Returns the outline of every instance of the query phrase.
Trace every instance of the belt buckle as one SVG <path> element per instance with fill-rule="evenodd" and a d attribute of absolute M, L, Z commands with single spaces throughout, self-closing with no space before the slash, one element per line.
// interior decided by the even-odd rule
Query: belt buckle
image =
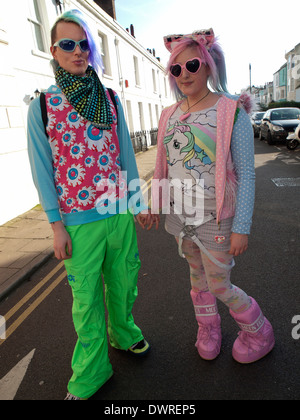
<path fill-rule="evenodd" d="M 191 225 L 188 225 L 184 226 L 183 230 L 184 236 L 188 236 L 191 237 L 196 235 L 195 228 L 195 226 Z"/>

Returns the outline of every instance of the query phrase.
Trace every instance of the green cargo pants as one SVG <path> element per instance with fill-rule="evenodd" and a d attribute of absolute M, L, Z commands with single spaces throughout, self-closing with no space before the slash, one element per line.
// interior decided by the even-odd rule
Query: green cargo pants
<path fill-rule="evenodd" d="M 72 258 L 65 261 L 69 284 L 71 285 L 73 296 L 73 306 L 72 311 L 74 324 L 78 337 L 72 360 L 73 375 L 68 386 L 68 391 L 79 398 L 89 398 L 111 377 L 113 372 L 108 355 L 108 350 L 103 293 L 102 274 L 105 286 L 105 301 L 108 312 L 108 332 L 110 344 L 117 349 L 127 350 L 130 346 L 143 339 L 142 331 L 135 325 L 132 313 L 132 308 L 137 296 L 137 280 L 140 267 L 135 225 L 133 215 L 129 213 L 113 216 L 103 220 L 77 226 L 67 226 L 66 228 L 71 237 L 73 248 Z"/>

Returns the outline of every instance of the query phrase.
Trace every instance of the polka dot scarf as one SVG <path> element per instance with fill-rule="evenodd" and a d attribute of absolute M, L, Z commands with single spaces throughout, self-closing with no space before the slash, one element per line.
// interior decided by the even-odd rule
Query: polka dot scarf
<path fill-rule="evenodd" d="M 111 129 L 113 121 L 109 101 L 106 95 L 105 90 L 98 76 L 93 67 L 88 66 L 85 77 L 77 76 L 70 73 L 59 66 L 55 74 L 56 83 L 65 95 L 70 104 L 72 105 L 79 115 L 89 121 L 98 128 L 107 129 Z"/>

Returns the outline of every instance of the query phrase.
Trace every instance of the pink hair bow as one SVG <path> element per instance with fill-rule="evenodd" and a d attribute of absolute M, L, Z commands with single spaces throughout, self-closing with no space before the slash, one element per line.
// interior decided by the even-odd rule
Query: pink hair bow
<path fill-rule="evenodd" d="M 165 45 L 169 52 L 172 52 L 178 43 L 182 41 L 187 39 L 191 39 L 198 43 L 198 44 L 202 45 L 208 50 L 210 49 L 213 44 L 215 40 L 214 30 L 211 28 L 207 30 L 202 30 L 196 31 L 191 34 L 183 35 L 169 35 L 164 37 L 164 41 Z"/>

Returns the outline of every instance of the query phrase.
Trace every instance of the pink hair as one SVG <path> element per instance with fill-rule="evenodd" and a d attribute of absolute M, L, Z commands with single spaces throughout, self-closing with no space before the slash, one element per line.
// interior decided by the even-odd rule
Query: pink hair
<path fill-rule="evenodd" d="M 175 78 L 171 75 L 170 70 L 171 66 L 176 63 L 176 59 L 179 54 L 188 48 L 195 48 L 197 51 L 203 63 L 203 64 L 207 65 L 210 71 L 208 80 L 209 80 L 211 86 L 215 91 L 220 92 L 220 91 L 227 92 L 226 81 L 226 72 L 224 56 L 222 50 L 219 45 L 215 42 L 209 51 L 202 45 L 198 43 L 192 39 L 184 39 L 176 45 L 172 52 L 168 62 L 167 68 L 167 72 L 169 76 L 169 81 L 171 89 L 175 94 L 178 100 L 184 96 L 178 87 Z"/>

